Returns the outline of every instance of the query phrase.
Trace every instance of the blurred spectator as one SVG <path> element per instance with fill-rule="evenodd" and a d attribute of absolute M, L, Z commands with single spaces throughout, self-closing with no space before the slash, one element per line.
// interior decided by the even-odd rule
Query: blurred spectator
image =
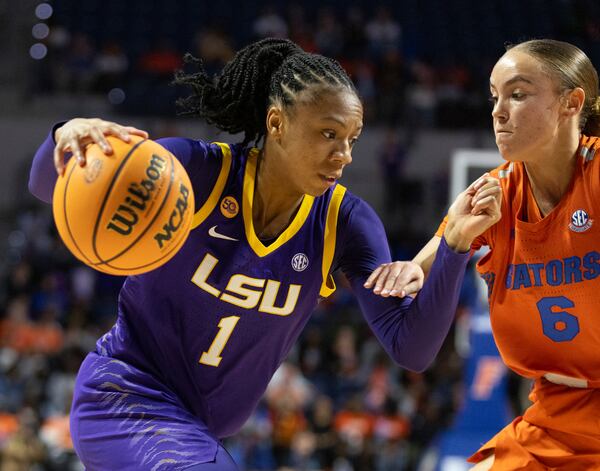
<path fill-rule="evenodd" d="M 373 435 L 376 443 L 380 444 L 390 442 L 398 443 L 407 438 L 410 430 L 410 424 L 407 419 L 398 413 L 396 401 L 390 397 L 387 397 L 381 411 L 376 417 L 373 427 Z"/>
<path fill-rule="evenodd" d="M 316 52 L 317 48 L 311 28 L 306 16 L 306 12 L 302 4 L 292 3 L 288 8 L 287 14 L 289 26 L 289 38 L 296 43 L 306 51 L 311 52 Z"/>
<path fill-rule="evenodd" d="M 315 455 L 321 468 L 328 469 L 333 465 L 335 457 L 335 451 L 337 443 L 337 437 L 333 422 L 334 415 L 333 403 L 329 397 L 321 395 L 314 402 L 311 412 L 308 417 L 310 428 L 313 432 L 315 439 Z"/>
<path fill-rule="evenodd" d="M 437 113 L 437 124 L 445 128 L 463 128 L 468 126 L 471 119 L 473 111 L 469 105 L 468 97 L 468 93 L 471 82 L 471 76 L 468 69 L 465 65 L 454 62 L 439 71 L 444 78 L 437 88 L 438 101 L 439 101 Z"/>
<path fill-rule="evenodd" d="M 64 64 L 64 75 L 59 83 L 66 85 L 65 91 L 77 93 L 85 93 L 91 91 L 96 78 L 95 59 L 95 51 L 91 40 L 89 36 L 81 32 L 73 35 L 66 53 Z"/>
<path fill-rule="evenodd" d="M 182 63 L 182 54 L 176 48 L 173 41 L 167 37 L 159 37 L 151 48 L 142 54 L 138 62 L 139 71 L 147 76 L 171 78 L 175 70 L 181 69 Z"/>
<path fill-rule="evenodd" d="M 399 439 L 390 439 L 379 444 L 375 456 L 375 471 L 402 471 L 414 468 L 409 468 L 409 449 L 406 441 Z"/>
<path fill-rule="evenodd" d="M 368 42 L 365 27 L 365 17 L 362 9 L 356 5 L 349 5 L 345 11 L 346 18 L 342 21 L 343 33 L 343 48 L 341 52 L 342 57 L 347 60 L 359 60 L 363 61 L 368 59 L 366 55 Z"/>
<path fill-rule="evenodd" d="M 27 261 L 21 261 L 10 270 L 6 283 L 6 294 L 9 299 L 15 298 L 24 295 L 30 294 L 33 288 L 33 274 L 31 264 Z"/>
<path fill-rule="evenodd" d="M 385 132 L 379 152 L 380 173 L 383 184 L 383 193 L 384 207 L 388 218 L 392 218 L 399 213 L 401 218 L 407 217 L 411 209 L 417 207 L 421 198 L 420 182 L 416 180 L 409 180 L 405 174 L 405 166 L 409 153 L 408 134 L 402 129 L 395 127 L 385 128 Z"/>
<path fill-rule="evenodd" d="M 378 92 L 376 81 L 376 68 L 369 60 L 356 60 L 347 67 L 348 68 L 354 82 L 357 90 L 363 102 L 364 110 L 364 118 L 367 123 L 372 120 L 377 121 L 383 121 L 382 117 L 379 113 L 376 101 Z"/>
<path fill-rule="evenodd" d="M 334 9 L 326 7 L 320 7 L 317 13 L 317 22 L 314 36 L 318 53 L 330 57 L 338 57 L 342 51 L 343 43 L 343 32 L 338 18 Z"/>
<path fill-rule="evenodd" d="M 68 304 L 68 283 L 64 272 L 58 270 L 54 271 L 50 271 L 44 274 L 41 279 L 38 286 L 34 290 L 31 299 L 31 318 L 35 319 L 39 319 L 44 312 L 49 309 L 55 310 L 58 319 L 64 313 Z"/>
<path fill-rule="evenodd" d="M 360 359 L 358 355 L 357 342 L 355 331 L 351 326 L 342 326 L 337 333 L 333 345 L 333 350 L 335 357 L 335 391 L 334 396 L 337 404 L 343 404 L 356 394 L 362 387 L 364 378 L 360 377 Z"/>
<path fill-rule="evenodd" d="M 271 417 L 268 409 L 264 401 L 261 401 L 247 422 L 246 422 L 237 436 L 226 441 L 227 448 L 241 469 L 258 470 L 270 470 L 275 469 L 275 460 L 273 454 L 272 438 L 273 428 Z"/>
<path fill-rule="evenodd" d="M 126 76 L 129 66 L 129 61 L 125 53 L 117 41 L 113 40 L 104 43 L 102 47 L 96 56 L 94 62 L 94 66 L 96 70 L 96 82 L 94 87 L 95 91 L 101 92 L 105 93 L 116 87 L 123 87 Z"/>
<path fill-rule="evenodd" d="M 2 450 L 2 458 L 0 471 L 23 471 L 34 470 L 45 462 L 46 454 L 46 450 L 38 435 L 39 424 L 36 414 L 31 408 L 24 408 L 19 412 L 18 419 L 19 425 L 17 430 L 5 443 Z"/>
<path fill-rule="evenodd" d="M 284 19 L 278 13 L 273 5 L 265 5 L 258 17 L 254 21 L 252 27 L 255 37 L 260 38 L 273 37 L 280 38 L 284 38 L 288 37 L 288 27 Z"/>
<path fill-rule="evenodd" d="M 197 55 L 202 61 L 206 72 L 210 75 L 218 74 L 223 67 L 234 55 L 234 51 L 229 37 L 217 28 L 209 28 L 198 32 L 195 39 Z"/>
<path fill-rule="evenodd" d="M 397 125 L 405 119 L 406 95 L 405 97 L 408 81 L 408 74 L 402 56 L 398 51 L 393 50 L 389 50 L 382 54 L 377 71 L 377 99 L 376 103 L 377 111 L 376 117 L 377 121 L 393 125 Z"/>
<path fill-rule="evenodd" d="M 0 412 L 0 450 L 2 449 L 7 439 L 16 433 L 19 427 L 19 423 L 16 415 L 4 412 Z M 1 405 L 0 407 L 0 411 L 4 409 Z"/>
<path fill-rule="evenodd" d="M 358 469 L 372 469 L 372 465 L 370 465 L 372 458 L 372 448 L 369 440 L 372 436 L 375 419 L 373 415 L 365 411 L 362 405 L 361 395 L 357 394 L 348 399 L 343 408 L 335 415 L 334 422 L 334 426 L 338 435 L 344 451 L 344 455 L 348 457 L 353 466 Z"/>
<path fill-rule="evenodd" d="M 272 425 L 272 441 L 273 453 L 277 466 L 290 466 L 292 463 L 291 449 L 293 441 L 298 434 L 306 430 L 307 424 L 302 410 L 298 407 L 298 403 L 291 396 L 282 396 L 274 400 L 269 400 Z"/>
<path fill-rule="evenodd" d="M 309 430 L 304 430 L 295 434 L 291 443 L 290 458 L 290 466 L 295 471 L 317 471 L 322 469 L 315 455 L 317 440 L 315 434 Z"/>
<path fill-rule="evenodd" d="M 60 466 L 60 470 L 66 470 L 77 469 L 77 460 L 70 433 L 69 420 L 69 415 L 58 415 L 56 416 L 49 416 L 44 422 L 40 430 L 40 439 L 44 444 L 52 461 Z"/>
<path fill-rule="evenodd" d="M 23 380 L 20 376 L 19 370 L 20 358 L 18 353 L 10 348 L 4 347 L 0 349 L 0 411 L 11 414 L 1 415 L 0 426 L 0 444 L 6 437 L 6 435 L 16 431 L 17 418 L 11 415 L 19 410 L 22 404 L 25 386 Z"/>
<path fill-rule="evenodd" d="M 436 110 L 438 98 L 436 92 L 436 80 L 434 68 L 424 61 L 415 61 L 412 65 L 411 70 L 413 81 L 408 87 L 406 93 L 406 106 L 408 109 L 408 117 L 407 122 L 412 127 L 421 127 L 430 128 L 434 126 L 436 122 Z"/>
<path fill-rule="evenodd" d="M 375 17 L 368 22 L 366 28 L 366 35 L 368 39 L 370 53 L 376 57 L 380 57 L 387 52 L 399 52 L 401 49 L 401 28 L 398 22 L 394 19 L 390 10 L 387 7 L 381 6 L 376 9 Z"/>

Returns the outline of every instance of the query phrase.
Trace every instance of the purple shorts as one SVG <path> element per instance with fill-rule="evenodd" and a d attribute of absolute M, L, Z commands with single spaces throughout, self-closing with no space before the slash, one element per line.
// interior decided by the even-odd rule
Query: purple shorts
<path fill-rule="evenodd" d="M 215 460 L 219 446 L 218 440 L 212 437 L 205 424 L 185 409 L 177 398 L 153 377 L 119 360 L 90 353 L 82 363 L 76 381 L 70 419 L 71 433 L 76 451 L 88 471 L 141 470 L 155 471 L 182 470 Z"/>

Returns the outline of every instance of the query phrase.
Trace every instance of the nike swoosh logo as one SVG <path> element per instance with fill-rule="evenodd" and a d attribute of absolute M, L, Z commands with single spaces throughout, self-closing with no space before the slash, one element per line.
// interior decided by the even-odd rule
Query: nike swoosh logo
<path fill-rule="evenodd" d="M 239 240 L 217 232 L 216 230 L 217 226 L 215 225 L 209 229 L 208 233 L 211 237 L 232 241 L 239 241 Z"/>

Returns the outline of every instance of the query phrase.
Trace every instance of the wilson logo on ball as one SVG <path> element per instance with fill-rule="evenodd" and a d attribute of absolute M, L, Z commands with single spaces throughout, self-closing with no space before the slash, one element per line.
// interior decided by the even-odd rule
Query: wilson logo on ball
<path fill-rule="evenodd" d="M 127 191 L 130 195 L 125 198 L 124 203 L 120 204 L 106 228 L 115 231 L 123 235 L 129 235 L 139 220 L 138 211 L 144 212 L 147 206 L 146 204 L 151 198 L 157 187 L 155 182 L 159 180 L 165 167 L 165 159 L 155 154 L 153 154 L 145 173 L 147 177 L 139 183 L 133 183 L 128 187 Z"/>
<path fill-rule="evenodd" d="M 181 227 L 185 213 L 188 207 L 188 197 L 190 193 L 189 189 L 181 183 L 180 186 L 180 197 L 177 199 L 175 207 L 170 216 L 167 223 L 162 227 L 163 231 L 155 234 L 154 238 L 158 244 L 158 245 L 162 250 L 164 243 L 171 240 L 173 234 Z"/>

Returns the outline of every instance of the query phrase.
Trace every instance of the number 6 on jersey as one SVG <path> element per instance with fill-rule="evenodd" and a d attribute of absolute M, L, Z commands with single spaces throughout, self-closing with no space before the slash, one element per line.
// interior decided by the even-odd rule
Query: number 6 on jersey
<path fill-rule="evenodd" d="M 240 318 L 239 316 L 229 316 L 221 319 L 218 325 L 219 329 L 220 329 L 207 352 L 203 352 L 199 361 L 201 363 L 210 366 L 218 367 L 222 359 L 220 355 L 225 347 L 236 325 Z"/>

